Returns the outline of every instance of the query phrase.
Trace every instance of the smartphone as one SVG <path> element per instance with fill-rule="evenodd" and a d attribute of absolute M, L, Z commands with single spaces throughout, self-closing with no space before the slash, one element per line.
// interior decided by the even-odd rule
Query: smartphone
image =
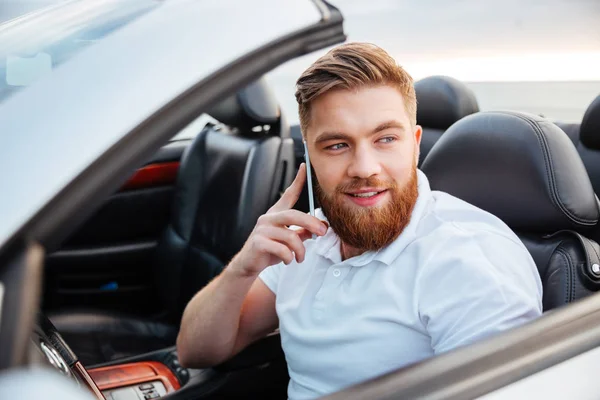
<path fill-rule="evenodd" d="M 305 140 L 303 140 L 305 156 L 306 167 L 306 171 L 307 179 L 306 179 L 308 190 L 309 208 L 309 212 L 311 216 L 315 217 L 314 198 L 312 180 L 312 173 L 310 159 L 308 151 L 307 144 Z M 312 239 L 316 239 L 316 234 L 312 233 Z"/>

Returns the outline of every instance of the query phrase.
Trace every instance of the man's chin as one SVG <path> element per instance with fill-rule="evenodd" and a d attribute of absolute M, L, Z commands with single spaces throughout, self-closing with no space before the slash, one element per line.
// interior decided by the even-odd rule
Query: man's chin
<path fill-rule="evenodd" d="M 382 249 L 398 237 L 410 221 L 413 208 L 416 202 L 418 194 L 416 169 L 414 169 L 412 178 L 404 189 L 400 190 L 391 188 L 379 194 L 377 198 L 368 200 L 363 200 L 352 197 L 341 191 L 330 197 L 323 194 L 319 187 L 317 187 L 317 195 L 323 211 L 332 229 L 346 245 L 365 251 Z M 376 184 L 364 184 L 365 188 Z"/>
<path fill-rule="evenodd" d="M 337 204 L 335 212 L 331 213 L 331 210 L 324 210 L 332 228 L 344 243 L 357 249 L 366 250 L 378 250 L 386 246 L 397 237 L 403 224 L 398 221 L 394 224 L 393 212 L 390 212 L 391 204 L 386 201 L 384 204 L 372 206 L 361 206 L 354 204 Z"/>

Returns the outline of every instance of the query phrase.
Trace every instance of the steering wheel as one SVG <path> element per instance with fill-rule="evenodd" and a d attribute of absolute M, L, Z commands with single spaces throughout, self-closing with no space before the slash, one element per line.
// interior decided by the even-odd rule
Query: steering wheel
<path fill-rule="evenodd" d="M 45 362 L 67 377 L 74 380 L 80 386 L 82 386 L 92 392 L 99 400 L 105 400 L 104 396 L 77 357 L 67 344 L 49 319 L 39 311 L 37 317 L 38 323 L 35 327 L 32 336 L 33 345 L 43 354 Z"/>

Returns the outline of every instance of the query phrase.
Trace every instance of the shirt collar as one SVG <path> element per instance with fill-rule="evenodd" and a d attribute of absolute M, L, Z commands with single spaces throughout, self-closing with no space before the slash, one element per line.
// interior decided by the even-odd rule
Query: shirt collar
<path fill-rule="evenodd" d="M 415 238 L 418 225 L 425 213 L 428 204 L 431 198 L 431 189 L 427 178 L 422 171 L 417 170 L 418 194 L 417 201 L 412 212 L 410 222 L 399 236 L 389 245 L 377 251 L 369 251 L 357 256 L 343 261 L 343 263 L 351 266 L 358 267 L 366 265 L 373 261 L 377 261 L 389 266 Z M 330 227 L 325 235 L 316 239 L 316 253 L 324 257 L 337 264 L 342 262 L 341 258 L 340 239 Z M 321 219 L 326 220 L 326 219 L 320 208 L 316 212 L 316 216 Z"/>

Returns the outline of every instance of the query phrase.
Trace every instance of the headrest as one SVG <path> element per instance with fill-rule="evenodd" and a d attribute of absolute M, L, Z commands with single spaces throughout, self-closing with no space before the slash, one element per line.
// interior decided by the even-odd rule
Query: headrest
<path fill-rule="evenodd" d="M 417 102 L 417 123 L 423 127 L 444 130 L 448 128 L 455 122 L 468 115 L 478 112 L 479 109 L 475 95 L 465 84 L 451 77 L 439 76 L 431 76 L 415 82 L 415 87 Z"/>
<path fill-rule="evenodd" d="M 585 168 L 572 142 L 560 128 L 542 117 L 531 114 L 508 112 L 481 112 L 467 117 L 456 123 L 442 135 L 425 160 L 422 169 L 429 179 L 432 189 L 444 191 L 498 216 L 515 231 L 551 233 L 558 230 L 588 227 L 596 224 L 599 218 L 599 205 Z"/>
<path fill-rule="evenodd" d="M 256 81 L 212 107 L 207 113 L 212 117 L 220 122 L 233 128 L 237 128 L 242 134 L 247 135 L 252 134 L 254 127 L 262 127 L 266 125 L 270 127 L 269 133 L 274 133 L 273 131 L 279 129 L 280 115 L 281 117 L 280 109 L 275 96 L 268 85 L 265 78 L 263 77 Z M 262 134 L 264 135 L 264 131 L 258 130 Z"/>
<path fill-rule="evenodd" d="M 582 120 L 580 131 L 580 141 L 587 147 L 600 150 L 600 94 L 590 105 L 587 109 Z"/>

